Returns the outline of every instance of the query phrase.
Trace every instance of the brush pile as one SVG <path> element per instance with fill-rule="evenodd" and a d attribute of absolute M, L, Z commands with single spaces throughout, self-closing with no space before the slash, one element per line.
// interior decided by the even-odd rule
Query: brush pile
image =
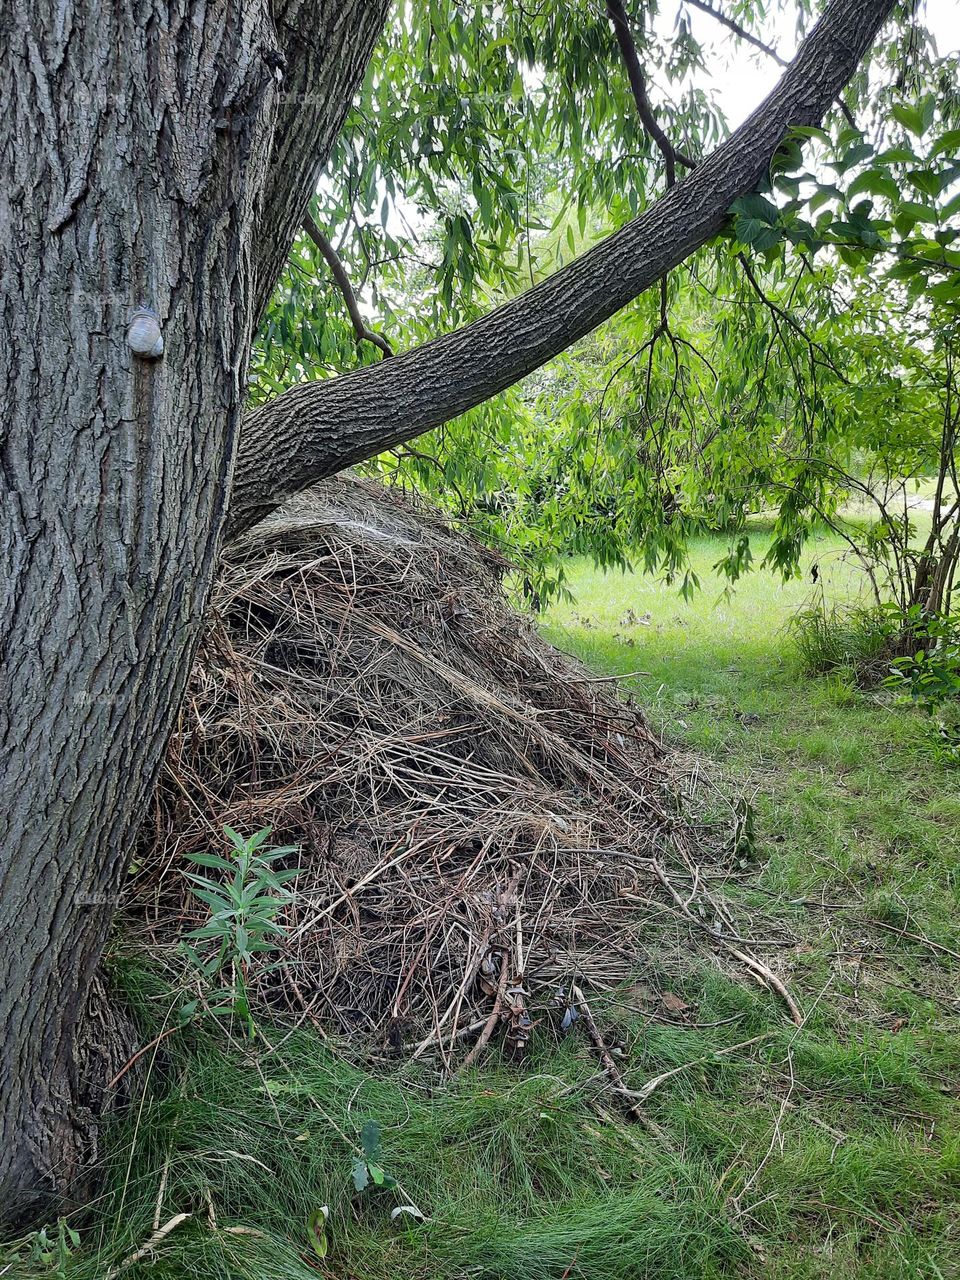
<path fill-rule="evenodd" d="M 665 919 L 676 932 L 719 934 L 726 914 L 705 892 L 677 812 L 665 754 L 638 710 L 540 638 L 532 623 L 509 607 L 501 585 L 508 564 L 431 513 L 378 486 L 343 477 L 321 486 L 227 552 L 205 633 L 148 822 L 128 908 L 161 952 L 205 916 L 182 873 L 187 852 L 223 849 L 223 823 L 249 833 L 270 824 L 273 842 L 300 846 L 290 864 L 302 867 L 277 949 L 247 980 L 260 1006 L 312 1019 L 329 1030 L 407 1052 L 438 1051 L 449 1065 L 501 1026 L 506 1045 L 522 1051 L 538 1019 L 577 1017 L 575 992 L 605 991 L 655 965 Z"/>

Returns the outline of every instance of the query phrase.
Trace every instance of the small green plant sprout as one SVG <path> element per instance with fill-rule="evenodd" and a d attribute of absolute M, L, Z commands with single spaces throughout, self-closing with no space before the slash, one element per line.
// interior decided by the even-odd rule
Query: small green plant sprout
<path fill-rule="evenodd" d="M 299 873 L 299 868 L 275 869 L 275 862 L 298 852 L 298 846 L 265 847 L 271 832 L 270 826 L 245 839 L 227 825 L 223 828 L 230 845 L 226 856 L 210 853 L 188 854 L 190 861 L 206 870 L 219 873 L 219 879 L 193 872 L 186 873 L 193 894 L 211 910 L 205 924 L 189 932 L 185 937 L 206 945 L 201 950 L 184 941 L 182 945 L 187 958 L 208 983 L 222 974 L 229 974 L 229 982 L 209 993 L 209 1012 L 216 1014 L 228 1013 L 238 1018 L 251 1039 L 256 1031 L 248 996 L 249 964 L 260 954 L 276 950 L 284 929 L 278 917 L 293 895 L 285 884 Z"/>
<path fill-rule="evenodd" d="M 327 1256 L 329 1245 L 327 1234 L 327 1222 L 329 1218 L 329 1209 L 328 1205 L 322 1205 L 310 1215 L 307 1224 L 307 1230 L 311 1245 L 318 1257 L 322 1259 Z"/>
<path fill-rule="evenodd" d="M 397 1186 L 396 1179 L 386 1172 L 378 1162 L 380 1158 L 381 1131 L 378 1122 L 371 1119 L 364 1123 L 361 1133 L 362 1156 L 356 1156 L 353 1161 L 352 1176 L 355 1190 L 359 1193 L 365 1191 L 372 1184 L 374 1188 L 392 1189 Z"/>
<path fill-rule="evenodd" d="M 80 1237 L 77 1231 L 70 1227 L 62 1216 L 54 1226 L 47 1225 L 28 1236 L 24 1242 L 27 1252 L 26 1261 L 35 1266 L 39 1265 L 50 1269 L 57 1280 L 65 1280 L 67 1273 L 67 1265 L 72 1255 L 80 1247 Z"/>

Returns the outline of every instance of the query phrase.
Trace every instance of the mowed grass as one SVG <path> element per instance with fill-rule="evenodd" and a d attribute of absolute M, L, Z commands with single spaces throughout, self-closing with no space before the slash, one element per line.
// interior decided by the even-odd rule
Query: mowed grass
<path fill-rule="evenodd" d="M 703 590 L 688 604 L 675 590 L 644 576 L 599 573 L 585 563 L 573 562 L 568 574 L 577 602 L 552 607 L 545 630 L 550 639 L 599 671 L 629 675 L 623 682 L 671 746 L 704 755 L 721 787 L 752 800 L 759 817 L 765 869 L 756 884 L 789 911 L 790 900 L 824 894 L 830 911 L 848 902 L 859 920 L 877 920 L 926 937 L 935 945 L 897 946 L 896 963 L 922 958 L 948 970 L 960 945 L 960 771 L 940 756 L 933 724 L 924 711 L 882 693 L 861 693 L 839 677 L 808 678 L 800 669 L 789 623 L 799 610 L 824 598 L 829 605 L 859 598 L 863 581 L 838 538 L 824 536 L 809 547 L 800 577 L 783 583 L 777 574 L 761 570 L 744 577 L 729 596 L 712 568 L 724 550 L 721 539 L 702 539 L 693 559 Z M 753 536 L 755 560 L 761 560 L 767 537 L 760 530 Z"/>
<path fill-rule="evenodd" d="M 631 1088 L 681 1066 L 645 1103 L 643 1122 L 630 1121 L 599 1075 L 597 1056 L 586 1035 L 538 1035 L 532 1060 L 520 1068 L 491 1051 L 479 1067 L 448 1083 L 426 1065 L 365 1069 L 308 1029 L 269 1028 L 253 1047 L 233 1042 L 214 1025 L 174 1034 L 155 1057 L 137 1104 L 112 1127 L 99 1199 L 68 1219 L 81 1243 L 56 1231 L 0 1249 L 0 1277 L 149 1280 L 434 1280 L 811 1280 L 841 1275 L 852 1280 L 944 1279 L 960 1275 L 960 1044 L 958 1040 L 960 773 L 939 762 L 922 714 L 799 672 L 785 622 L 811 592 L 810 578 L 788 584 L 758 572 L 726 600 L 710 571 L 721 545 L 705 540 L 695 551 L 705 590 L 690 604 L 649 579 L 570 566 L 577 603 L 554 607 L 544 623 L 549 636 L 603 674 L 646 671 L 625 681 L 677 753 L 699 759 L 717 824 L 729 819 L 728 799 L 745 794 L 757 813 L 756 849 L 726 887 L 739 913 L 771 924 L 795 941 L 768 957 L 789 983 L 805 1014 L 796 1028 L 769 992 L 720 972 L 706 950 L 678 975 L 669 965 L 602 1006 L 603 1022 Z M 163 1028 L 172 999 L 142 962 L 124 963 L 115 976 L 139 1014 L 144 1041 Z M 382 1128 L 381 1164 L 400 1186 L 356 1192 L 350 1175 L 364 1121 L 374 1118 Z M 856 577 L 826 540 L 810 552 L 833 598 L 856 591 Z M 308 1223 L 327 1205 L 326 1247 L 318 1252 Z"/>

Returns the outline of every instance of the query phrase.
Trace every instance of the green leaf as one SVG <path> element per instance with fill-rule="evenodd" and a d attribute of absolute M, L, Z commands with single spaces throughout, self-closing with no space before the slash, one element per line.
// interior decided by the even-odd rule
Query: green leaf
<path fill-rule="evenodd" d="M 178 1022 L 181 1027 L 186 1025 L 195 1017 L 198 1007 L 198 1001 L 195 1000 L 184 1003 L 178 1010 Z"/>
<path fill-rule="evenodd" d="M 901 201 L 900 210 L 910 215 L 920 222 L 932 223 L 937 221 L 937 214 L 935 210 L 928 206 L 915 201 Z"/>
<path fill-rule="evenodd" d="M 380 1146 L 381 1136 L 380 1126 L 376 1120 L 368 1119 L 364 1124 L 361 1131 L 361 1146 L 368 1160 L 376 1156 Z"/>
<path fill-rule="evenodd" d="M 924 269 L 923 264 L 918 262 L 906 261 L 898 263 L 887 271 L 887 277 L 896 280 L 908 279 Z"/>
<path fill-rule="evenodd" d="M 783 232 L 751 217 L 740 216 L 737 220 L 735 226 L 736 239 L 744 246 L 751 247 L 758 251 L 762 251 L 775 245 L 783 239 Z"/>
<path fill-rule="evenodd" d="M 798 138 L 802 140 L 815 139 L 825 144 L 829 144 L 831 140 L 829 134 L 822 128 L 810 126 L 792 126 L 787 136 Z"/>
<path fill-rule="evenodd" d="M 876 160 L 878 164 L 918 164 L 919 157 L 913 150 L 903 145 L 899 145 L 885 150 L 877 155 Z"/>
<path fill-rule="evenodd" d="M 943 179 L 941 174 L 931 169 L 914 169 L 907 176 L 911 185 L 924 194 L 934 198 L 939 195 L 943 185 Z"/>
<path fill-rule="evenodd" d="M 811 214 L 826 204 L 833 199 L 837 200 L 841 198 L 841 193 L 838 187 L 831 184 L 820 184 L 809 200 L 809 207 Z"/>
<path fill-rule="evenodd" d="M 839 172 L 843 173 L 874 154 L 874 149 L 871 144 L 861 141 L 848 149 L 839 159 L 836 164 Z"/>
<path fill-rule="evenodd" d="M 731 207 L 732 212 L 745 215 L 750 219 L 754 219 L 772 226 L 777 222 L 780 212 L 777 206 L 760 193 L 754 192 L 739 198 Z"/>
<path fill-rule="evenodd" d="M 234 916 L 236 912 L 231 903 L 220 894 L 213 891 L 195 887 L 191 892 L 212 910 L 218 918 L 228 919 Z"/>
<path fill-rule="evenodd" d="M 947 131 L 938 138 L 931 149 L 931 156 L 943 154 L 955 155 L 960 149 L 960 129 L 954 128 Z"/>
<path fill-rule="evenodd" d="M 201 866 L 223 871 L 229 874 L 233 873 L 235 866 L 224 858 L 214 854 L 204 853 L 194 853 L 186 855 L 187 860 Z"/>
<path fill-rule="evenodd" d="M 960 274 L 947 281 L 933 285 L 929 290 L 929 295 L 934 301 L 951 304 L 960 303 Z"/>
<path fill-rule="evenodd" d="M 919 136 L 924 132 L 924 113 L 920 107 L 903 104 L 895 104 L 892 109 L 892 113 L 895 119 L 914 135 Z"/>
<path fill-rule="evenodd" d="M 848 200 L 862 193 L 881 195 L 894 202 L 898 200 L 900 193 L 899 185 L 890 174 L 877 169 L 868 169 L 859 174 L 850 185 L 847 192 Z"/>
<path fill-rule="evenodd" d="M 354 1159 L 352 1166 L 352 1176 L 354 1188 L 358 1192 L 364 1191 L 367 1187 L 370 1181 L 367 1163 L 358 1157 Z"/>
<path fill-rule="evenodd" d="M 317 1256 L 322 1259 L 326 1257 L 328 1252 L 328 1241 L 326 1227 L 329 1214 L 329 1206 L 322 1206 L 309 1216 L 307 1224 L 308 1237 Z"/>

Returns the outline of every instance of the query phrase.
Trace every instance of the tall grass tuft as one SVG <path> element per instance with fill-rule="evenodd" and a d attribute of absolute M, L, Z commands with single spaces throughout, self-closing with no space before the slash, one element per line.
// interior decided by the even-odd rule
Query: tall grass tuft
<path fill-rule="evenodd" d="M 806 675 L 834 673 L 846 676 L 862 688 L 880 683 L 889 673 L 891 663 L 898 653 L 896 642 L 901 630 L 899 623 L 886 611 L 875 607 L 845 604 L 829 606 L 822 604 L 799 611 L 791 620 L 790 625 L 801 668 Z"/>

